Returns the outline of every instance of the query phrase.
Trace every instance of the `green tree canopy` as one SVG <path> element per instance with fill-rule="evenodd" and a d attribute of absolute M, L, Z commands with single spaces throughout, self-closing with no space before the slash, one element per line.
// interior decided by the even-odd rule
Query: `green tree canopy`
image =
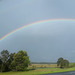
<path fill-rule="evenodd" d="M 69 61 L 65 59 L 64 60 L 61 56 L 61 58 L 59 58 L 57 62 L 57 66 L 59 66 L 61 68 L 65 68 L 69 67 Z"/>
<path fill-rule="evenodd" d="M 13 59 L 12 63 L 11 61 L 10 69 L 12 69 L 14 71 L 22 71 L 26 70 L 27 66 L 28 68 L 29 62 L 30 64 L 29 58 L 26 51 L 20 50 L 22 51 L 17 52 L 19 53 L 14 54 Z"/>
<path fill-rule="evenodd" d="M 3 72 L 8 70 L 8 64 L 7 63 L 9 58 L 9 54 L 8 50 L 3 50 L 3 52 L 2 50 L 0 54 L 1 56 L 0 55 L 1 66 L 0 64 L 1 70 L 0 71 Z"/>
<path fill-rule="evenodd" d="M 9 55 L 9 54 L 8 50 L 4 50 L 1 52 L 1 56 L 0 56 L 3 63 L 6 63 L 8 59 Z"/>
<path fill-rule="evenodd" d="M 26 51 L 20 50 L 19 52 L 15 53 L 13 53 L 9 54 L 8 50 L 3 50 L 2 52 L 1 50 L 0 57 L 0 70 L 1 72 L 10 71 L 22 71 L 26 70 L 28 66 L 30 63 L 28 55 Z"/>

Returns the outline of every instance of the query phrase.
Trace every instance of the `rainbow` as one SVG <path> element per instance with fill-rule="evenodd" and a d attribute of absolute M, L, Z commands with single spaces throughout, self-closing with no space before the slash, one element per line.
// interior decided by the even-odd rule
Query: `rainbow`
<path fill-rule="evenodd" d="M 12 31 L 8 33 L 2 37 L 1 36 L 0 41 L 4 40 L 5 39 L 15 33 L 29 26 L 39 24 L 49 22 L 55 22 L 66 21 L 70 21 L 75 22 L 75 19 L 47 19 L 49 20 L 44 20 L 31 23 L 23 26 Z"/>

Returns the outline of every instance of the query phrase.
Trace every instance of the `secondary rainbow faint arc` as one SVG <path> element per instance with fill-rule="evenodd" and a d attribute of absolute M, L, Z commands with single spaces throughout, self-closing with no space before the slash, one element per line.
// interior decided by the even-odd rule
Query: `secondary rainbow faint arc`
<path fill-rule="evenodd" d="M 23 26 L 12 31 L 8 33 L 2 37 L 1 36 L 0 41 L 4 40 L 6 38 L 14 33 L 23 29 L 29 26 L 38 24 L 42 23 L 49 22 L 62 21 L 75 21 L 75 19 L 47 19 L 49 20 L 44 20 L 31 23 Z"/>

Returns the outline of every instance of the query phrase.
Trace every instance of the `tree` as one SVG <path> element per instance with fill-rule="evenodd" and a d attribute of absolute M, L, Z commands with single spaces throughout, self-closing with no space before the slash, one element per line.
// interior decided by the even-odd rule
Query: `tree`
<path fill-rule="evenodd" d="M 1 57 L 0 60 L 0 72 L 1 70 L 2 64 Z"/>
<path fill-rule="evenodd" d="M 10 66 L 12 61 L 15 60 L 13 58 L 15 54 L 16 53 L 11 53 L 7 62 L 9 70 L 10 72 L 11 70 L 11 66 Z"/>
<path fill-rule="evenodd" d="M 63 58 L 61 58 L 63 57 L 59 58 L 57 62 L 57 66 L 60 66 L 61 69 L 63 66 Z"/>
<path fill-rule="evenodd" d="M 8 67 L 7 62 L 9 57 L 9 53 L 8 50 L 3 50 L 0 54 L 1 54 L 0 58 L 2 63 L 1 66 L 1 72 L 3 72 L 8 70 Z"/>
<path fill-rule="evenodd" d="M 30 63 L 29 58 L 26 51 L 20 50 L 22 51 L 17 52 L 19 53 L 14 54 L 13 59 L 12 63 L 11 61 L 10 69 L 14 71 L 22 71 L 26 70 L 29 64 Z"/>
<path fill-rule="evenodd" d="M 69 66 L 69 61 L 67 60 L 63 60 L 64 64 L 64 68 L 70 67 Z"/>
<path fill-rule="evenodd" d="M 1 59 L 3 63 L 6 63 L 8 59 L 9 55 L 9 54 L 8 50 L 3 50 L 1 53 Z"/>
<path fill-rule="evenodd" d="M 57 62 L 57 66 L 59 66 L 61 68 L 65 68 L 69 67 L 69 61 L 65 59 L 64 60 L 61 56 L 61 58 L 59 58 Z"/>
<path fill-rule="evenodd" d="M 10 71 L 22 71 L 26 70 L 28 66 L 30 63 L 29 58 L 27 54 L 27 52 L 22 50 L 16 53 L 13 53 L 9 54 L 8 50 L 3 50 L 0 54 L 0 70 L 1 72 Z"/>

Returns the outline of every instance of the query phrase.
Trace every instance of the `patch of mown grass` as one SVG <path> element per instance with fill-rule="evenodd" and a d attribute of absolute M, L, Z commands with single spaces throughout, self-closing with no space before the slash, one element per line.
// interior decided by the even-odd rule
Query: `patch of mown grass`
<path fill-rule="evenodd" d="M 28 71 L 20 72 L 6 72 L 0 73 L 0 75 L 38 75 L 42 74 L 53 73 L 62 72 L 71 71 L 75 71 L 75 67 L 71 68 L 67 68 L 63 69 L 57 68 L 45 68 L 32 70 Z"/>

